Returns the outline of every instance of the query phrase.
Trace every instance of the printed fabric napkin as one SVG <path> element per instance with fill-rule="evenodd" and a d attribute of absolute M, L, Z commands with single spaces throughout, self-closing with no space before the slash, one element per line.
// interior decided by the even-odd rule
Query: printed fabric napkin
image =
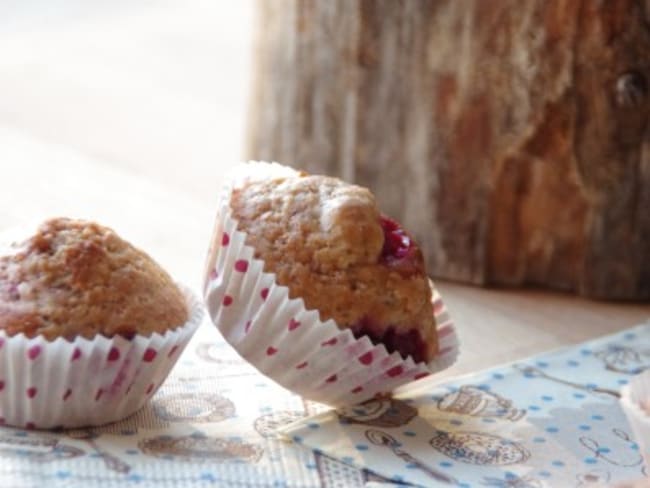
<path fill-rule="evenodd" d="M 126 420 L 99 428 L 53 432 L 0 427 L 0 486 L 4 488 L 189 487 L 385 488 L 410 482 L 422 486 L 444 486 L 449 480 L 463 486 L 503 486 L 507 487 L 574 486 L 638 477 L 642 471 L 641 458 L 617 403 L 617 389 L 634 373 L 650 366 L 650 325 L 516 365 L 496 369 L 437 387 L 424 379 L 398 398 L 336 413 L 284 390 L 245 363 L 221 338 L 213 326 L 206 322 L 195 335 L 170 376 L 144 409 Z M 295 442 L 280 441 L 276 433 L 287 426 Z"/>
<path fill-rule="evenodd" d="M 427 487 L 434 486 L 535 488 L 549 486 L 604 486 L 613 482 L 639 478 L 646 474 L 641 454 L 619 404 L 619 390 L 632 376 L 650 367 L 650 322 L 629 330 L 526 360 L 460 378 L 442 385 L 435 385 L 431 379 L 421 380 L 391 399 L 374 400 L 357 407 L 326 412 L 297 422 L 281 430 L 294 442 L 358 468 L 365 468 L 393 482 Z"/>
<path fill-rule="evenodd" d="M 0 488 L 47 488 L 165 487 L 300 487 L 363 487 L 367 481 L 387 481 L 377 476 L 276 438 L 277 427 L 324 410 L 322 405 L 305 401 L 268 380 L 240 358 L 223 340 L 215 328 L 206 320 L 186 349 L 170 376 L 146 406 L 135 415 L 117 423 L 98 428 L 53 432 L 0 427 Z"/>

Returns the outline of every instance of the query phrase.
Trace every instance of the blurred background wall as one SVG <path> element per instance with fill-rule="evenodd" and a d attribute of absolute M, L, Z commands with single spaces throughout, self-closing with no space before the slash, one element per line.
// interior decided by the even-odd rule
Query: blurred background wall
<path fill-rule="evenodd" d="M 139 173 L 176 191 L 187 193 L 212 206 L 223 169 L 242 158 L 252 45 L 252 27 L 253 1 L 169 0 L 29 0 L 0 1 L 0 169 L 11 172 L 14 162 L 2 156 L 2 129 L 28 137 L 74 149 L 89 159 Z"/>

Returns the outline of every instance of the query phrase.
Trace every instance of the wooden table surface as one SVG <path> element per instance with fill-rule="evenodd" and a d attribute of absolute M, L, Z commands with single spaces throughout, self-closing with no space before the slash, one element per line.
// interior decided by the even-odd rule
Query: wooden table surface
<path fill-rule="evenodd" d="M 0 229 L 58 214 L 93 219 L 115 228 L 122 236 L 146 250 L 180 280 L 199 288 L 218 192 L 225 170 L 242 157 L 250 62 L 252 2 L 218 2 L 193 0 L 186 2 L 116 2 L 110 11 L 98 2 L 62 2 L 64 13 L 37 14 L 24 6 L 0 7 L 0 222 Z M 461 355 L 456 365 L 441 375 L 440 379 L 481 369 L 626 328 L 649 319 L 650 305 L 594 302 L 563 294 L 525 290 L 492 290 L 441 282 L 437 283 L 455 321 L 461 341 Z"/>

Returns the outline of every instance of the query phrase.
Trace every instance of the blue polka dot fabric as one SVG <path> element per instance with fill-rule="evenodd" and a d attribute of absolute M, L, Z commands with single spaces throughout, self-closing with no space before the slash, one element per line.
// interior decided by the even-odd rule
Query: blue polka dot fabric
<path fill-rule="evenodd" d="M 219 338 L 211 326 L 200 328 L 172 373 L 144 409 L 126 420 L 100 427 L 67 431 L 24 430 L 0 425 L 0 486 L 16 488 L 43 486 L 50 488 L 149 487 L 282 487 L 293 488 L 399 486 L 409 483 L 419 486 L 512 487 L 575 486 L 604 485 L 639 477 L 644 473 L 639 448 L 618 405 L 618 391 L 634 375 L 650 367 L 650 324 L 594 341 L 439 385 L 423 380 L 399 398 L 379 400 L 333 412 L 286 391 L 258 373 Z"/>
<path fill-rule="evenodd" d="M 574 486 L 603 485 L 642 477 L 647 474 L 641 454 L 619 404 L 619 390 L 632 376 L 650 368 L 650 323 L 626 331 L 442 384 L 419 382 L 410 392 L 405 388 L 398 398 L 373 400 L 360 406 L 328 412 L 284 428 L 286 435 L 299 438 L 304 448 L 318 448 L 321 453 L 354 467 L 366 469 L 387 479 L 423 486 L 510 487 Z"/>

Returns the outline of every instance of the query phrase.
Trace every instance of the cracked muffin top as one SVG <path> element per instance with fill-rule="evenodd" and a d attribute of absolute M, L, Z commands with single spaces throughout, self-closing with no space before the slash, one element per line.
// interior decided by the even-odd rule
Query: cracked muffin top
<path fill-rule="evenodd" d="M 330 177 L 296 173 L 292 175 L 254 179 L 238 183 L 232 192 L 230 205 L 240 230 L 247 233 L 247 243 L 253 247 L 257 258 L 264 260 L 266 271 L 276 273 L 278 284 L 288 286 L 291 298 L 302 298 L 307 308 L 319 311 L 322 320 L 333 319 L 340 328 L 350 328 L 356 337 L 366 335 L 375 343 L 383 343 L 390 352 L 398 351 L 402 356 L 412 356 L 415 361 L 430 361 L 438 351 L 435 323 L 431 300 L 432 292 L 420 249 L 399 224 L 380 213 L 373 195 L 368 189 Z"/>
<path fill-rule="evenodd" d="M 130 339 L 137 334 L 149 336 L 153 331 L 162 334 L 186 322 L 189 314 L 184 295 L 169 276 L 153 259 L 118 236 L 113 230 L 92 222 L 57 217 L 41 224 L 34 235 L 21 242 L 12 243 L 7 252 L 0 256 L 0 327 L 10 336 L 22 333 L 31 338 L 40 335 L 51 341 L 59 337 L 71 340 L 79 336 L 91 339 L 98 334 L 108 337 L 119 335 Z"/>

